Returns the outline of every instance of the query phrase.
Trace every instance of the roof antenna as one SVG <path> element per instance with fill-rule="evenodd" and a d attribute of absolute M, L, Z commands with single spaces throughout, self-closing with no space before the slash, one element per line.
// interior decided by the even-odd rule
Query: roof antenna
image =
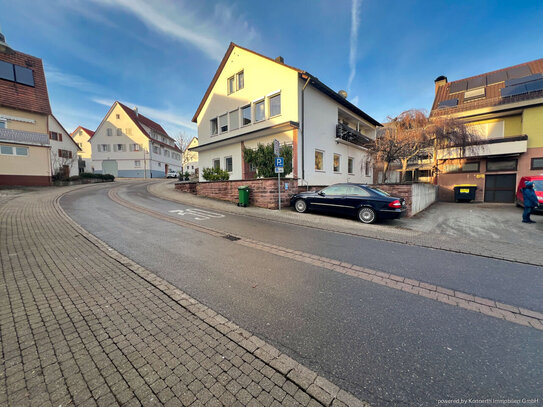
<path fill-rule="evenodd" d="M 6 43 L 5 38 L 5 37 L 2 32 L 1 25 L 0 28 L 0 52 L 5 53 L 12 53 L 14 52 L 12 48 Z"/>

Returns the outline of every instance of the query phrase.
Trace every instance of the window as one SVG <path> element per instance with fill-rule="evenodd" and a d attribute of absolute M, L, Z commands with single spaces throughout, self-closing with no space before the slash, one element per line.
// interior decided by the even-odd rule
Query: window
<path fill-rule="evenodd" d="M 118 128 L 117 127 L 116 132 L 117 136 L 122 136 L 122 129 Z"/>
<path fill-rule="evenodd" d="M 220 168 L 220 159 L 217 158 L 212 160 L 212 167 L 215 168 Z"/>
<path fill-rule="evenodd" d="M 251 172 L 255 172 L 257 171 L 257 167 L 255 163 L 250 163 L 249 168 L 249 169 Z"/>
<path fill-rule="evenodd" d="M 141 161 L 139 160 L 135 160 L 134 162 L 134 166 L 137 167 L 141 167 Z"/>
<path fill-rule="evenodd" d="M 479 170 L 479 162 L 468 162 L 464 163 L 460 163 L 448 164 L 444 165 L 443 172 L 447 173 L 466 172 L 478 172 Z"/>
<path fill-rule="evenodd" d="M 118 114 L 116 114 L 116 119 L 120 119 L 120 115 Z"/>
<path fill-rule="evenodd" d="M 170 157 L 170 151 L 168 150 L 164 150 L 164 153 L 165 157 Z"/>
<path fill-rule="evenodd" d="M 260 101 L 255 103 L 255 122 L 257 122 L 261 121 L 265 119 L 265 109 L 264 100 Z"/>
<path fill-rule="evenodd" d="M 269 107 L 270 117 L 273 117 L 281 114 L 281 96 L 282 95 L 278 94 L 269 98 Z"/>
<path fill-rule="evenodd" d="M 126 147 L 125 144 L 114 144 L 114 151 L 117 152 L 122 152 L 126 151 Z"/>
<path fill-rule="evenodd" d="M 348 173 L 350 174 L 354 174 L 354 170 L 353 172 L 354 166 L 354 158 L 350 157 L 348 157 Z"/>
<path fill-rule="evenodd" d="M 98 147 L 98 152 L 110 152 L 110 145 L 108 144 L 99 144 Z"/>
<path fill-rule="evenodd" d="M 58 152 L 58 157 L 65 158 L 72 158 L 72 152 L 68 150 L 59 149 Z"/>
<path fill-rule="evenodd" d="M 487 171 L 516 171 L 517 167 L 517 159 L 506 159 L 502 160 L 487 160 Z"/>
<path fill-rule="evenodd" d="M 235 79 L 233 75 L 232 77 L 228 78 L 227 83 L 227 93 L 230 94 L 235 92 Z"/>
<path fill-rule="evenodd" d="M 58 134 L 55 132 L 50 132 L 50 139 L 53 140 L 57 141 L 58 139 Z"/>
<path fill-rule="evenodd" d="M 339 173 L 340 171 L 340 160 L 341 156 L 338 154 L 334 154 L 333 157 L 333 171 Z"/>
<path fill-rule="evenodd" d="M 345 186 L 345 195 L 358 196 L 366 196 L 364 197 L 370 196 L 370 193 L 364 189 L 356 186 Z"/>
<path fill-rule="evenodd" d="M 315 170 L 319 171 L 323 171 L 323 152 L 318 150 L 315 150 Z"/>
<path fill-rule="evenodd" d="M 191 169 L 194 169 L 194 165 L 193 166 L 192 164 Z"/>
<path fill-rule="evenodd" d="M 160 153 L 160 150 L 158 146 L 153 146 L 153 153 L 158 154 Z"/>
<path fill-rule="evenodd" d="M 229 113 L 230 125 L 230 129 L 233 130 L 238 129 L 239 127 L 239 111 L 238 109 Z"/>
<path fill-rule="evenodd" d="M 13 155 L 13 148 L 12 146 L 8 146 L 2 145 L 0 148 L 0 153 L 3 155 Z"/>
<path fill-rule="evenodd" d="M 125 131 L 126 135 L 130 136 L 131 134 L 132 136 L 132 132 L 131 130 L 133 129 L 129 128 L 126 128 Z"/>
<path fill-rule="evenodd" d="M 228 172 L 232 172 L 232 157 L 226 157 L 225 160 L 225 170 Z"/>
<path fill-rule="evenodd" d="M 7 128 L 7 121 L 2 119 L 0 119 L 0 128 Z"/>
<path fill-rule="evenodd" d="M 219 124 L 221 133 L 227 132 L 228 130 L 228 119 L 226 114 L 219 116 Z"/>
<path fill-rule="evenodd" d="M 19 156 L 28 156 L 28 148 L 26 147 L 16 147 L 16 155 Z M 70 153 L 70 159 L 71 157 L 71 151 Z"/>
<path fill-rule="evenodd" d="M 215 135 L 218 134 L 218 127 L 217 118 L 215 118 L 210 120 L 210 127 L 211 135 Z"/>
<path fill-rule="evenodd" d="M 242 107 L 242 124 L 243 126 L 251 124 L 252 119 L 251 118 L 251 106 L 249 105 Z"/>
<path fill-rule="evenodd" d="M 532 170 L 543 169 L 543 157 L 538 157 L 540 158 L 532 158 L 531 161 L 531 168 Z"/>
<path fill-rule="evenodd" d="M 81 148 L 83 147 L 83 144 L 81 143 L 77 143 L 78 147 Z"/>
<path fill-rule="evenodd" d="M 242 71 L 237 74 L 238 91 L 244 88 L 244 72 Z"/>
<path fill-rule="evenodd" d="M 136 152 L 141 150 L 141 148 L 140 144 L 130 144 L 130 151 L 136 151 Z"/>
<path fill-rule="evenodd" d="M 370 162 L 368 158 L 365 162 L 365 176 L 370 176 Z"/>
<path fill-rule="evenodd" d="M 341 185 L 337 185 L 335 186 L 331 186 L 324 189 L 321 191 L 326 195 L 343 195 L 347 192 L 345 186 Z"/>
<path fill-rule="evenodd" d="M 112 136 L 113 134 L 113 130 L 110 128 L 108 128 L 107 131 L 107 136 Z"/>

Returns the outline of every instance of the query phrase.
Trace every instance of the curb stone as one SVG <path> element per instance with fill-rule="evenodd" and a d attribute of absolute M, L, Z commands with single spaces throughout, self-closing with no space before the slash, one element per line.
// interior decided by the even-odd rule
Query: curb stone
<path fill-rule="evenodd" d="M 307 368 L 269 344 L 202 304 L 179 289 L 123 255 L 83 228 L 67 215 L 60 205 L 60 199 L 65 194 L 79 188 L 74 188 L 59 194 L 53 201 L 55 208 L 59 214 L 86 239 L 100 249 L 108 256 L 121 264 L 161 291 L 184 308 L 236 343 L 248 352 L 290 379 L 302 390 L 310 395 L 321 404 L 325 406 L 370 407 L 369 403 L 360 400 L 343 390 L 315 372 Z"/>

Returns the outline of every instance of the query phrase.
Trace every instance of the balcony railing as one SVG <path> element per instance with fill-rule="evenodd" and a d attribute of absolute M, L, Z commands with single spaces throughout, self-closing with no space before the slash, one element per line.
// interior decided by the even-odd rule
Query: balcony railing
<path fill-rule="evenodd" d="M 11 129 L 0 128 L 0 140 L 8 142 L 27 144 L 45 145 L 49 145 L 49 136 L 46 134 L 31 132 L 17 130 Z"/>
<path fill-rule="evenodd" d="M 339 122 L 336 127 L 336 137 L 347 142 L 364 147 L 371 142 L 371 139 L 359 132 Z"/>

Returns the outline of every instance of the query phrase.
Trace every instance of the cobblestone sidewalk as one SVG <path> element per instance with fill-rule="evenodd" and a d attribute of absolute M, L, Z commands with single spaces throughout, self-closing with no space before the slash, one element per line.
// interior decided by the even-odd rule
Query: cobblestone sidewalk
<path fill-rule="evenodd" d="M 237 214 L 299 225 L 336 232 L 406 244 L 481 256 L 535 265 L 543 266 L 543 256 L 540 255 L 541 249 L 525 241 L 514 244 L 493 239 L 484 240 L 467 237 L 460 238 L 438 234 L 394 227 L 393 225 L 363 225 L 350 219 L 312 214 L 301 216 L 290 208 L 280 211 L 254 207 L 241 208 L 231 203 L 175 191 L 173 182 L 159 181 L 148 186 L 149 192 L 161 198 L 172 200 L 188 205 L 213 209 Z"/>
<path fill-rule="evenodd" d="M 58 196 L 71 188 L 48 188 L 18 195 L 0 203 L 0 406 L 110 406 L 114 405 L 267 406 L 293 405 L 312 406 L 368 406 L 362 402 L 188 296 L 176 288 L 115 251 L 71 221 L 58 206 Z"/>

